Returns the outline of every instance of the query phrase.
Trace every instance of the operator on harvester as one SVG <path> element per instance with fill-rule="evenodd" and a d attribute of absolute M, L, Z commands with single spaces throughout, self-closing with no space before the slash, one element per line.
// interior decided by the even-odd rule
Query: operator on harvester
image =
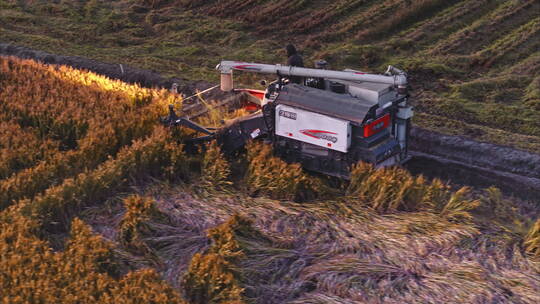
<path fill-rule="evenodd" d="M 304 67 L 303 60 L 301 56 L 298 53 L 296 49 L 293 44 L 289 44 L 286 46 L 287 56 L 288 57 L 287 64 L 289 66 Z M 289 80 L 294 83 L 300 84 L 303 82 L 303 78 L 298 76 L 291 76 L 290 75 Z"/>

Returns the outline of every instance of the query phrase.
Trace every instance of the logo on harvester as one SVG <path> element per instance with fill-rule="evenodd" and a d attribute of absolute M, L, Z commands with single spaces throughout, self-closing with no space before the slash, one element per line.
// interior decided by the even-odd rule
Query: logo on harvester
<path fill-rule="evenodd" d="M 337 133 L 329 132 L 330 131 L 316 130 L 306 130 L 308 129 L 299 131 L 303 134 L 311 137 L 329 141 L 333 143 L 337 143 L 338 139 L 337 137 L 332 135 L 338 135 Z"/>
<path fill-rule="evenodd" d="M 256 66 L 257 65 L 242 64 L 244 65 L 240 65 L 234 66 L 235 69 L 251 71 L 261 71 L 261 68 Z"/>
<path fill-rule="evenodd" d="M 279 113 L 279 116 L 294 120 L 298 119 L 297 118 L 297 114 L 293 112 L 283 110 L 279 110 L 278 115 Z"/>

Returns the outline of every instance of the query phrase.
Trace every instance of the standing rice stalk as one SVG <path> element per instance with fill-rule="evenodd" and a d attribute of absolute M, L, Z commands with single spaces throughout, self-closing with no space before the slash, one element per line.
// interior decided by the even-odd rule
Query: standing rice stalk
<path fill-rule="evenodd" d="M 276 199 L 301 200 L 319 196 L 328 192 L 322 181 L 303 172 L 301 165 L 297 163 L 289 164 L 277 157 L 272 155 L 272 146 L 260 143 L 253 143 L 247 146 L 248 154 L 248 171 L 246 177 L 246 183 L 251 194 L 264 194 Z"/>
<path fill-rule="evenodd" d="M 188 270 L 182 282 L 186 296 L 189 302 L 193 304 L 219 304 L 217 303 L 240 304 L 245 303 L 242 296 L 243 290 L 240 286 L 239 274 L 235 269 L 235 265 L 239 259 L 245 257 L 240 245 L 235 234 L 252 224 L 238 215 L 235 215 L 226 222 L 208 231 L 208 236 L 212 239 L 213 243 L 208 252 L 204 254 L 198 253 L 193 256 Z"/>
<path fill-rule="evenodd" d="M 467 222 L 472 220 L 472 215 L 468 212 L 480 206 L 480 200 L 470 200 L 466 198 L 470 190 L 468 187 L 463 187 L 457 191 L 458 192 L 453 193 L 448 203 L 444 206 L 439 215 L 447 220 L 456 222 L 463 221 Z"/>
<path fill-rule="evenodd" d="M 441 193 L 445 190 L 441 182 L 436 180 L 430 184 L 426 182 L 423 176 L 414 177 L 404 169 L 396 167 L 392 168 L 385 168 L 377 170 L 370 164 L 360 162 L 353 167 L 351 173 L 351 180 L 346 192 L 347 194 L 357 198 L 362 202 L 378 212 L 383 213 L 399 211 L 415 211 L 425 209 L 431 209 L 435 204 L 434 200 L 440 199 Z"/>
<path fill-rule="evenodd" d="M 152 255 L 152 250 L 143 239 L 152 233 L 152 230 L 149 224 L 150 221 L 158 219 L 162 217 L 153 199 L 141 197 L 137 195 L 133 195 L 124 199 L 124 205 L 126 209 L 126 212 L 121 221 L 119 227 L 118 241 L 126 248 L 131 251 L 139 254 L 148 255 Z"/>
<path fill-rule="evenodd" d="M 231 174 L 230 166 L 220 149 L 216 141 L 212 141 L 206 145 L 206 152 L 203 159 L 201 171 L 202 169 L 201 183 L 202 187 L 209 190 L 225 190 L 233 184 L 229 179 Z"/>
<path fill-rule="evenodd" d="M 533 259 L 538 260 L 540 261 L 540 219 L 537 219 L 535 223 L 534 223 L 525 237 L 524 240 L 523 244 L 525 248 L 526 253 L 530 255 Z"/>

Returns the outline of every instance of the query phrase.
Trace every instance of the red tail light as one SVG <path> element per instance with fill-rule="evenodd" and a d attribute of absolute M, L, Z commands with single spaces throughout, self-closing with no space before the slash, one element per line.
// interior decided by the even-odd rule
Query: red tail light
<path fill-rule="evenodd" d="M 370 123 L 369 124 L 364 126 L 364 137 L 369 137 L 376 134 L 389 126 L 390 122 L 390 116 L 391 115 L 387 114 L 383 116 Z"/>

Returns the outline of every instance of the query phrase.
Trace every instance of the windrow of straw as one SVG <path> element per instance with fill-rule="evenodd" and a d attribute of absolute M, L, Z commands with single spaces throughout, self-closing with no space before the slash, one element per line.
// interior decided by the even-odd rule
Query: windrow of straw
<path fill-rule="evenodd" d="M 305 204 L 258 198 L 216 196 L 200 198 L 174 192 L 162 197 L 160 204 L 173 205 L 180 211 L 178 218 L 197 214 L 196 223 L 223 222 L 231 212 L 236 211 L 253 220 L 252 229 L 235 230 L 234 239 L 243 255 L 232 264 L 245 298 L 256 303 L 318 303 L 314 299 L 326 299 L 331 303 L 366 302 L 381 302 L 389 298 L 401 303 L 430 302 L 455 302 L 494 301 L 534 303 L 539 299 L 535 291 L 540 282 L 536 275 L 537 266 L 517 248 L 483 240 L 483 233 L 470 222 L 441 217 L 439 209 L 420 212 L 397 212 L 389 214 L 379 214 L 346 197 L 334 202 L 312 202 Z"/>

